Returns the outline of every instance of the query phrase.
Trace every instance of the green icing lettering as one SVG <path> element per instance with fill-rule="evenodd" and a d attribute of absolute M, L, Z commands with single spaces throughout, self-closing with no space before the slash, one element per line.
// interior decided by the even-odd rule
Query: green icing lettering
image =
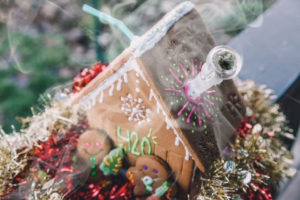
<path fill-rule="evenodd" d="M 128 151 L 135 155 L 139 156 L 141 155 L 145 155 L 145 148 L 146 142 L 148 145 L 148 152 L 147 154 L 151 155 L 152 151 L 152 147 L 151 142 L 148 138 L 150 138 L 152 133 L 152 129 L 150 127 L 147 137 L 143 137 L 143 138 L 140 145 L 141 145 L 141 153 L 137 151 L 137 148 L 139 144 L 140 139 L 138 134 L 135 132 L 129 132 L 131 131 L 127 130 L 127 137 L 123 136 L 121 132 L 121 128 L 122 127 L 118 126 L 117 131 L 117 136 L 122 140 L 128 143 Z M 126 147 L 123 146 L 123 144 L 119 144 L 118 146 L 126 151 Z M 154 140 L 158 137 L 154 136 L 156 137 L 152 137 L 153 141 L 154 144 L 158 144 Z M 134 136 L 135 138 L 135 140 L 133 141 L 133 145 L 131 141 Z"/>
<path fill-rule="evenodd" d="M 132 149 L 130 151 L 131 153 L 137 155 L 137 156 L 142 155 L 140 153 L 136 151 L 137 146 L 139 141 L 139 137 L 137 133 L 136 132 L 132 132 L 130 138 L 130 140 L 132 136 L 135 136 L 136 138 L 132 146 Z"/>
<path fill-rule="evenodd" d="M 119 126 L 118 125 L 117 132 L 118 137 L 128 143 L 128 151 L 132 150 L 131 149 L 131 139 L 130 132 L 131 131 L 127 130 L 127 137 L 123 136 L 121 132 L 121 127 Z"/>
<path fill-rule="evenodd" d="M 129 130 L 127 130 L 128 142 L 128 151 L 131 151 L 131 134 Z"/>
<path fill-rule="evenodd" d="M 145 143 L 149 144 L 148 145 L 148 154 L 150 155 L 152 152 L 152 148 L 150 140 L 148 138 L 144 137 L 142 140 L 141 145 L 141 151 L 142 155 L 145 155 Z"/>

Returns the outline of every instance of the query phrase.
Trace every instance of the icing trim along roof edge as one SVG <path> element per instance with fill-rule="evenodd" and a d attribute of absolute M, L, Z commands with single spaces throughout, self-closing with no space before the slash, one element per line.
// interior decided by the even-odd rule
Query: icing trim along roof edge
<path fill-rule="evenodd" d="M 180 4 L 164 16 L 161 20 L 142 36 L 137 38 L 132 41 L 131 46 L 136 49 L 134 52 L 134 56 L 137 57 L 141 56 L 143 53 L 152 48 L 163 38 L 171 27 L 180 19 L 194 8 L 194 4 L 189 1 L 186 1 Z"/>

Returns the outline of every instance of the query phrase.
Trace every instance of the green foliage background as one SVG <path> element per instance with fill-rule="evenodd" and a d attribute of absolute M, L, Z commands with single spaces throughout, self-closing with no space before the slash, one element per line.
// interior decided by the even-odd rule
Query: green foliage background
<path fill-rule="evenodd" d="M 19 32 L 11 33 L 9 37 L 17 38 L 18 42 L 16 53 L 18 55 L 20 63 L 14 62 L 8 62 L 5 69 L 1 69 L 0 78 L 0 97 L 1 113 L 3 117 L 2 121 L 3 127 L 6 131 L 10 128 L 10 124 L 14 124 L 18 128 L 20 127 L 20 123 L 16 120 L 16 116 L 27 116 L 31 114 L 30 107 L 34 106 L 40 95 L 48 88 L 56 84 L 63 83 L 72 78 L 71 76 L 62 78 L 63 77 L 58 76 L 59 68 L 69 66 L 68 55 L 70 51 L 68 47 L 65 44 L 65 38 L 61 35 L 53 35 L 49 34 L 34 36 L 32 36 Z M 7 34 L 4 38 L 0 47 L 0 58 L 10 54 L 11 48 L 9 44 L 9 39 Z M 1 34 L 5 35 L 3 29 Z M 25 83 L 20 80 L 25 79 Z"/>
<path fill-rule="evenodd" d="M 77 0 L 58 0 L 52 2 L 66 2 L 62 8 L 67 8 L 76 5 L 78 9 L 72 12 L 78 16 L 66 24 L 59 24 L 59 21 L 64 19 L 58 19 L 48 22 L 55 30 L 38 31 L 34 34 L 17 29 L 8 31 L 6 22 L 6 18 L 9 14 L 7 11 L 15 6 L 16 0 L 5 0 L 0 2 L 0 116 L 0 124 L 6 132 L 11 132 L 11 124 L 19 129 L 21 125 L 17 118 L 18 116 L 25 117 L 31 115 L 31 107 L 37 106 L 39 97 L 49 88 L 60 84 L 70 82 L 75 75 L 84 67 L 88 67 L 98 58 L 105 62 L 111 60 L 121 52 L 129 43 L 128 39 L 123 36 L 120 32 L 113 27 L 97 23 L 91 16 L 81 13 L 80 7 L 84 3 L 92 5 L 97 5 L 103 11 L 117 18 L 121 19 L 137 34 L 141 34 L 154 24 L 168 10 L 172 9 L 172 6 L 166 10 L 162 5 L 166 2 L 177 4 L 182 0 L 143 0 L 139 1 L 129 0 L 120 1 L 116 0 L 92 0 L 84 2 Z M 277 0 L 239 0 L 242 4 L 233 6 L 227 14 L 213 19 L 213 21 L 209 21 L 210 16 L 202 16 L 210 29 L 217 27 L 223 30 L 226 39 L 233 37 L 246 27 L 248 23 L 256 19 L 256 17 L 273 4 Z M 83 46 L 88 49 L 93 49 L 92 57 L 88 57 L 83 54 L 81 65 L 74 61 L 74 53 L 77 49 L 69 43 L 66 28 L 73 28 L 80 27 L 88 39 Z M 97 40 L 105 33 L 110 36 L 110 42 L 105 46 L 101 46 Z M 40 18 L 38 22 L 34 21 L 32 25 L 34 29 L 38 29 L 40 24 L 44 19 Z M 201 7 L 202 2 L 207 2 L 207 0 L 195 0 L 192 2 Z M 151 9 L 156 11 L 154 13 L 148 12 Z M 35 2 L 35 0 L 28 0 L 28 2 Z M 38 1 L 38 5 L 44 5 Z M 242 21 L 241 14 L 244 17 Z"/>

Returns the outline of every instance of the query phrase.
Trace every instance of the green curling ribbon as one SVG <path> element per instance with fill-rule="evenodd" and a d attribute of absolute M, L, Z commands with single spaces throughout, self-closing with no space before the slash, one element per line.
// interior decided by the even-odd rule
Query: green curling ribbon
<path fill-rule="evenodd" d="M 152 152 L 152 148 L 150 140 L 148 138 L 144 137 L 142 140 L 141 145 L 141 151 L 142 155 L 145 155 L 145 143 L 149 144 L 148 145 L 148 153 L 150 156 Z"/>
<path fill-rule="evenodd" d="M 168 191 L 170 187 L 170 183 L 167 181 L 165 181 L 162 185 L 155 190 L 155 192 L 154 196 L 157 197 L 161 197 Z"/>

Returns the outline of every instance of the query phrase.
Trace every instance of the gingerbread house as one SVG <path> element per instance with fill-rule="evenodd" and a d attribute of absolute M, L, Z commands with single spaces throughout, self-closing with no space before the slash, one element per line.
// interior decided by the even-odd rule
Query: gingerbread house
<path fill-rule="evenodd" d="M 208 53 L 215 45 L 214 41 L 208 32 L 199 14 L 194 8 L 193 3 L 187 2 L 181 4 L 169 13 L 151 29 L 142 36 L 138 38 L 111 63 L 108 68 L 85 87 L 74 99 L 74 103 L 79 103 L 86 109 L 88 121 L 91 127 L 105 130 L 112 139 L 116 146 L 121 146 L 126 150 L 128 158 L 130 164 L 134 165 L 138 156 L 148 154 L 156 155 L 166 161 L 173 171 L 173 176 L 182 190 L 188 192 L 191 182 L 195 166 L 203 173 L 219 155 L 224 145 L 221 141 L 228 141 L 245 112 L 241 98 L 233 82 L 228 80 L 207 90 L 196 99 L 191 98 L 185 91 L 187 81 L 199 73 Z"/>

